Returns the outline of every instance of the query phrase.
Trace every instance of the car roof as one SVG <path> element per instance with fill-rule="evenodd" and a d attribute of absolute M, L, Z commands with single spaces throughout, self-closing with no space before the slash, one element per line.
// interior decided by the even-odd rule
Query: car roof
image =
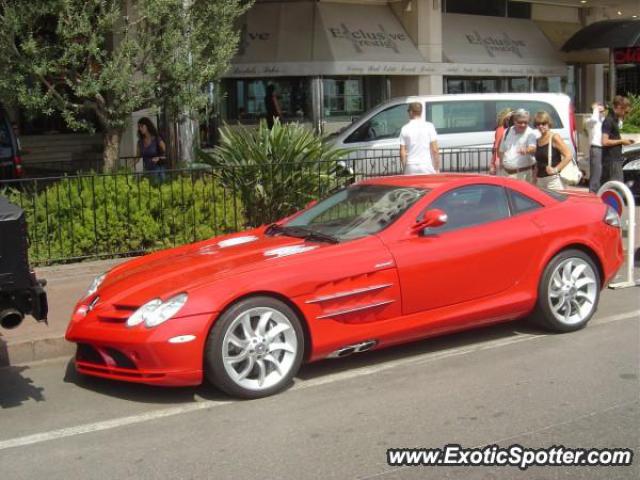
<path fill-rule="evenodd" d="M 363 185 L 383 185 L 429 189 L 429 190 L 436 189 L 445 184 L 455 183 L 456 184 L 464 184 L 480 182 L 483 183 L 503 184 L 501 177 L 497 177 L 478 174 L 433 174 L 431 175 L 402 175 L 370 178 L 357 183 Z"/>
<path fill-rule="evenodd" d="M 374 177 L 357 183 L 356 185 L 376 185 L 419 188 L 427 190 L 437 194 L 437 192 L 467 185 L 480 184 L 485 184 L 496 185 L 509 188 L 526 195 L 534 199 L 544 205 L 548 205 L 558 202 L 557 198 L 554 197 L 535 186 L 527 182 L 507 177 L 482 174 L 449 173 L 447 174 L 417 175 L 402 175 L 382 177 Z"/>

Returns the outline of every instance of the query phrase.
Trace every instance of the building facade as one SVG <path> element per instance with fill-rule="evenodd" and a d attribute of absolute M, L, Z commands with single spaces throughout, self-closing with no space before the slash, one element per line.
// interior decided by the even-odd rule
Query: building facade
<path fill-rule="evenodd" d="M 306 123 L 323 132 L 334 132 L 371 107 L 390 97 L 424 94 L 496 92 L 565 92 L 573 98 L 578 111 L 586 111 L 593 100 L 606 100 L 608 54 L 606 50 L 563 53 L 560 48 L 571 35 L 587 24 L 607 18 L 632 17 L 640 14 L 640 1 L 598 1 L 562 0 L 552 1 L 460 0 L 258 1 L 241 21 L 242 45 L 222 83 L 220 113 L 228 123 L 252 124 L 265 117 L 265 95 L 269 85 L 275 87 L 285 119 Z M 622 64 L 618 66 L 617 86 L 620 94 L 637 89 L 637 65 Z"/>

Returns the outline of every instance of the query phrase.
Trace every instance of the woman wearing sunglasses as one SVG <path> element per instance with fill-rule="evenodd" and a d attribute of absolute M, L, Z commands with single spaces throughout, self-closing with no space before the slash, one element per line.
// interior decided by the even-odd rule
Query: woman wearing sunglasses
<path fill-rule="evenodd" d="M 564 142 L 560 135 L 552 133 L 551 128 L 553 127 L 551 118 L 547 112 L 537 112 L 534 118 L 534 125 L 539 130 L 540 136 L 537 140 L 535 156 L 536 162 L 536 184 L 540 187 L 553 190 L 563 190 L 564 186 L 559 173 L 568 163 L 572 161 L 572 155 L 570 150 Z"/>

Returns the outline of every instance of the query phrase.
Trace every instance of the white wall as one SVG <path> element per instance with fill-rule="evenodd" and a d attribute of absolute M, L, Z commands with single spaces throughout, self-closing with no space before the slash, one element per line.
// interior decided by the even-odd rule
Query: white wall
<path fill-rule="evenodd" d="M 574 7 L 567 7 L 533 4 L 531 13 L 532 17 L 532 20 L 547 21 L 573 23 L 580 23 L 579 9 Z"/>

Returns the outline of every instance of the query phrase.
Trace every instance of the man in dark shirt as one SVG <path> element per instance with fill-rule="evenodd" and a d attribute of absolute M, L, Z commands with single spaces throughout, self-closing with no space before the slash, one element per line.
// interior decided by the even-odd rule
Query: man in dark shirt
<path fill-rule="evenodd" d="M 602 125 L 602 145 L 603 149 L 602 156 L 602 184 L 610 180 L 623 181 L 622 160 L 622 146 L 629 145 L 634 141 L 627 139 L 621 139 L 620 130 L 624 118 L 629 108 L 630 104 L 629 100 L 625 97 L 621 96 L 616 96 L 613 100 L 613 110 L 610 114 L 604 121 Z"/>

